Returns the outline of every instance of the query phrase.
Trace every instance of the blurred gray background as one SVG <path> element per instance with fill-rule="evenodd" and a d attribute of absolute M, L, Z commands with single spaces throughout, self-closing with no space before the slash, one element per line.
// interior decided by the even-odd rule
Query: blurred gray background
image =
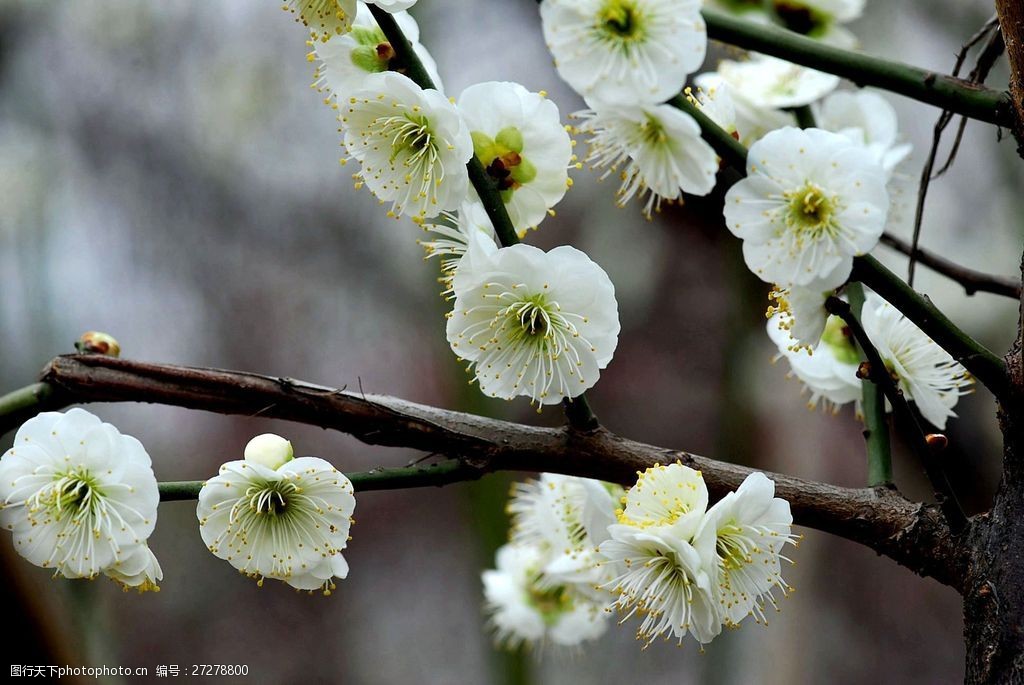
<path fill-rule="evenodd" d="M 480 398 L 447 348 L 434 263 L 424 263 L 413 224 L 386 219 L 370 193 L 352 189 L 351 167 L 341 168 L 335 117 L 312 89 L 303 31 L 273 2 L 91 0 L 0 2 L 0 392 L 34 381 L 38 369 L 90 328 L 113 333 L 129 358 L 260 371 L 531 422 L 558 423 L 560 413 Z M 348 558 L 353 572 L 331 598 L 301 595 L 274 581 L 260 589 L 203 548 L 192 503 L 165 503 L 152 543 L 166 574 L 159 595 L 122 594 L 111 582 L 59 581 L 14 557 L 7 535 L 0 542 L 9 594 L 27 604 L 30 625 L 72 665 L 249 664 L 249 682 L 440 683 L 535 682 L 753 683 L 832 682 L 954 683 L 963 677 L 959 596 L 851 543 L 809 530 L 788 576 L 797 591 L 767 628 L 751 624 L 722 635 L 705 652 L 658 643 L 642 653 L 628 625 L 577 652 L 506 657 L 493 650 L 483 624 L 479 575 L 501 540 L 507 476 L 494 476 L 474 485 L 360 495 Z M 717 222 L 717 200 L 693 200 L 646 223 L 637 205 L 615 211 L 608 184 L 583 170 L 568 196 L 530 241 L 545 247 L 569 242 L 583 249 L 608 271 L 617 288 L 623 327 L 616 359 L 589 396 L 607 426 L 633 438 L 853 487 L 864 483 L 863 444 L 850 410 L 835 416 L 810 412 L 763 331 L 765 288 L 745 273 L 736 244 Z M 989 126 L 971 123 L 957 166 L 932 188 L 922 243 L 966 264 L 1009 275 L 1017 273 L 1022 235 L 1021 162 Z M 422 0 L 413 10 L 452 96 L 478 80 L 516 80 L 533 90 L 546 89 L 565 115 L 583 104 L 559 81 L 542 41 L 536 5 L 528 0 Z M 251 435 L 271 430 L 288 436 L 301 454 L 320 454 L 347 471 L 407 463 L 417 453 L 372 447 L 314 428 L 145 405 L 95 406 L 90 409 L 145 442 L 160 480 L 201 479 L 236 457 Z M 956 50 L 994 11 L 987 0 L 874 1 L 853 28 L 869 52 L 948 72 Z M 999 446 L 991 397 L 984 390 L 963 399 L 950 429 L 949 470 L 969 508 L 979 510 L 994 486 Z M 958 288 L 920 267 L 917 284 L 966 329 L 1000 352 L 1009 345 L 1016 323 L 1015 303 L 984 294 L 967 299 Z M 904 171 L 917 178 L 937 111 L 893 96 L 915 156 Z M 896 465 L 898 484 L 913 497 L 928 497 L 918 466 L 900 453 Z M 879 255 L 902 273 L 906 262 L 880 246 Z M 997 69 L 989 83 L 1003 87 L 1006 73 Z"/>

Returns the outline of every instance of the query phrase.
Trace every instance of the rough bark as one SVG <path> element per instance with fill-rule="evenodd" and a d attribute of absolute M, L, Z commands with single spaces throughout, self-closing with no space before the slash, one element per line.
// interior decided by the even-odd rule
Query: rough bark
<path fill-rule="evenodd" d="M 408 447 L 460 459 L 474 476 L 495 470 L 549 471 L 597 478 L 627 484 L 635 482 L 636 472 L 655 464 L 679 461 L 701 470 L 713 498 L 737 488 L 751 469 L 673 449 L 633 441 L 602 429 L 587 431 L 529 426 L 412 403 L 396 398 L 335 389 L 294 380 L 242 372 L 152 364 L 90 355 L 58 356 L 44 370 L 40 379 L 53 389 L 39 409 L 57 408 L 80 402 L 149 402 L 224 413 L 285 419 L 343 431 L 369 444 Z M 776 483 L 777 494 L 790 502 L 796 523 L 856 541 L 922 575 L 962 590 L 966 559 L 958 550 L 960 537 L 953 534 L 936 506 L 912 502 L 888 488 L 845 488 L 779 474 L 768 474 Z"/>
<path fill-rule="evenodd" d="M 996 0 L 996 7 L 1010 67 L 1010 78 L 1009 87 L 1014 116 L 1013 132 L 1018 144 L 1018 153 L 1024 158 L 1024 3 L 1019 0 Z"/>

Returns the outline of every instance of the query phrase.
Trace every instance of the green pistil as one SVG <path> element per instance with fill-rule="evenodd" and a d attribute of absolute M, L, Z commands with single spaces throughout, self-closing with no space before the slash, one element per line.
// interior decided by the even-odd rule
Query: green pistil
<path fill-rule="evenodd" d="M 643 17 L 632 0 L 608 0 L 598 14 L 598 31 L 606 37 L 620 42 L 635 41 L 643 38 Z"/>
<path fill-rule="evenodd" d="M 852 341 L 850 330 L 841 318 L 833 315 L 828 318 L 822 337 L 822 342 L 828 345 L 830 350 L 838 361 L 848 364 L 858 364 L 860 358 L 856 348 Z"/>
<path fill-rule="evenodd" d="M 48 508 L 56 511 L 58 518 L 68 515 L 75 515 L 84 508 L 92 507 L 103 494 L 96 480 L 87 469 L 64 473 L 56 482 L 56 486 L 44 501 Z"/>
<path fill-rule="evenodd" d="M 471 133 L 475 154 L 484 165 L 487 173 L 494 181 L 502 196 L 503 201 L 507 203 L 511 200 L 514 190 L 536 178 L 536 167 L 522 155 L 524 144 L 521 132 L 515 127 L 505 127 L 493 139 L 485 133 L 477 131 Z"/>
<path fill-rule="evenodd" d="M 786 220 L 787 225 L 798 233 L 801 237 L 805 236 L 815 240 L 823 236 L 834 236 L 836 229 L 834 222 L 835 204 L 834 200 L 826 195 L 825 191 L 814 183 L 807 182 L 803 187 L 795 191 L 788 191 L 783 195 L 789 202 L 789 209 Z"/>
<path fill-rule="evenodd" d="M 553 625 L 564 613 L 572 610 L 573 606 L 572 598 L 564 586 L 556 586 L 549 588 L 538 588 L 538 578 L 531 583 L 527 592 L 527 603 L 538 611 L 547 626 Z"/>
<path fill-rule="evenodd" d="M 299 488 L 290 482 L 274 482 L 250 486 L 246 492 L 249 502 L 250 509 L 257 514 L 267 514 L 274 516 L 286 513 L 288 505 L 288 497 L 299 492 Z"/>

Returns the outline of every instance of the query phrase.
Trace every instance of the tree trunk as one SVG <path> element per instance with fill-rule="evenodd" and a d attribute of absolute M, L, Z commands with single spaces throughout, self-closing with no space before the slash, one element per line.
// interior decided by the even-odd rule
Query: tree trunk
<path fill-rule="evenodd" d="M 1010 390 L 999 409 L 999 419 L 1004 441 L 1003 473 L 992 510 L 975 518 L 967 534 L 966 547 L 970 557 L 964 589 L 964 614 L 967 657 L 965 681 L 971 685 L 985 683 L 1005 683 L 1024 684 L 1024 359 L 1022 355 L 1022 337 L 1024 333 L 1024 303 L 1022 303 L 1017 340 L 1006 358 Z"/>

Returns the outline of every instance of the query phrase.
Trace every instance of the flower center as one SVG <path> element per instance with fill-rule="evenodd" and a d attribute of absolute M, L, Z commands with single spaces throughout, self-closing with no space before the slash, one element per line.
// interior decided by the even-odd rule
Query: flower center
<path fill-rule="evenodd" d="M 742 528 L 731 522 L 719 528 L 717 532 L 716 552 L 718 556 L 721 567 L 727 571 L 736 571 L 753 562 L 752 553 L 757 551 L 756 546 L 751 538 L 745 534 Z"/>
<path fill-rule="evenodd" d="M 829 349 L 837 360 L 846 364 L 856 364 L 860 361 L 860 357 L 852 340 L 849 328 L 840 317 L 833 315 L 828 317 L 822 337 L 822 342 L 827 345 Z"/>
<path fill-rule="evenodd" d="M 624 43 L 631 41 L 637 41 L 643 37 L 643 17 L 632 0 L 607 0 L 598 13 L 598 31 L 606 39 Z"/>
<path fill-rule="evenodd" d="M 35 505 L 45 507 L 58 521 L 70 516 L 71 520 L 83 520 L 102 508 L 103 494 L 96 479 L 87 469 L 80 468 L 62 474 L 58 474 L 50 487 L 40 491 L 36 498 Z"/>
<path fill-rule="evenodd" d="M 786 220 L 787 225 L 801 236 L 817 239 L 824 236 L 833 237 L 837 229 L 834 218 L 835 210 L 835 199 L 829 197 L 822 188 L 812 182 L 808 182 L 802 187 L 793 191 L 788 191 L 783 195 L 789 202 Z"/>
<path fill-rule="evenodd" d="M 499 131 L 493 139 L 485 133 L 477 131 L 471 133 L 474 146 L 474 152 L 484 165 L 487 173 L 491 177 L 506 203 L 510 201 L 515 190 L 534 179 L 537 172 L 535 166 L 523 156 L 524 141 L 521 131 L 512 125 Z"/>
<path fill-rule="evenodd" d="M 272 516 L 284 514 L 287 510 L 289 497 L 301 491 L 296 485 L 290 482 L 282 481 L 250 486 L 245 493 L 251 511 L 258 515 L 266 514 Z"/>
<path fill-rule="evenodd" d="M 571 610 L 573 605 L 572 598 L 565 586 L 544 587 L 539 583 L 540 579 L 538 575 L 528 585 L 526 602 L 540 614 L 545 624 L 549 626 L 555 623 L 563 613 Z"/>

